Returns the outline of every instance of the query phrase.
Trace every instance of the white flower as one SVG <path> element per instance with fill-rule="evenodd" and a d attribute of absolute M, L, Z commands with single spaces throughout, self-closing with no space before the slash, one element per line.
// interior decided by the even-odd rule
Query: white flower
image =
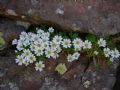
<path fill-rule="evenodd" d="M 56 51 L 56 53 L 60 53 L 62 51 L 61 47 L 58 47 Z"/>
<path fill-rule="evenodd" d="M 18 55 L 16 59 L 15 58 L 16 62 L 17 63 L 19 64 L 17 65 L 22 65 L 24 60 L 23 56 L 22 55 Z"/>
<path fill-rule="evenodd" d="M 97 55 L 100 53 L 98 51 L 94 51 L 94 54 Z"/>
<path fill-rule="evenodd" d="M 86 40 L 85 41 L 83 44 L 83 49 L 91 49 L 92 47 L 92 43 L 90 41 Z"/>
<path fill-rule="evenodd" d="M 50 33 L 49 32 L 45 32 L 47 33 L 44 33 L 44 36 L 49 38 L 50 37 Z"/>
<path fill-rule="evenodd" d="M 34 63 L 32 62 L 36 61 L 36 59 L 34 55 L 32 54 L 26 58 L 29 60 L 26 60 L 30 63 Z"/>
<path fill-rule="evenodd" d="M 31 38 L 31 41 L 39 41 L 40 38 L 39 35 L 35 34 L 33 34 Z"/>
<path fill-rule="evenodd" d="M 111 50 L 109 48 L 105 48 L 103 49 L 105 56 L 105 57 L 109 57 L 111 53 Z"/>
<path fill-rule="evenodd" d="M 53 56 L 54 52 L 49 48 L 48 47 L 45 51 L 45 54 L 47 58 L 51 58 L 49 57 Z"/>
<path fill-rule="evenodd" d="M 19 39 L 17 43 L 18 44 L 22 44 L 22 46 L 25 39 Z"/>
<path fill-rule="evenodd" d="M 40 71 L 41 72 L 45 66 L 46 65 L 42 63 L 44 62 L 40 61 L 36 63 L 35 66 L 36 71 Z"/>
<path fill-rule="evenodd" d="M 63 47 L 66 48 L 70 48 L 71 46 L 71 40 L 69 39 L 63 39 L 62 44 Z"/>
<path fill-rule="evenodd" d="M 42 41 L 41 43 L 36 41 L 35 41 L 33 45 L 34 45 L 34 48 L 41 48 L 43 51 L 43 46 L 44 48 L 43 43 Z"/>
<path fill-rule="evenodd" d="M 41 29 L 38 29 L 37 32 L 40 36 L 45 32 Z"/>
<path fill-rule="evenodd" d="M 83 44 L 83 41 L 79 38 L 77 38 L 73 40 L 74 49 L 75 48 L 82 48 Z"/>
<path fill-rule="evenodd" d="M 27 34 L 24 30 L 23 32 L 22 30 L 21 35 L 26 36 Z"/>
<path fill-rule="evenodd" d="M 21 44 L 26 47 L 26 46 L 30 45 L 30 43 L 29 38 L 23 38 L 25 39 L 20 39 L 18 40 L 18 44 Z"/>
<path fill-rule="evenodd" d="M 62 41 L 62 37 L 57 35 L 55 37 L 54 35 L 53 42 L 60 45 Z"/>
<path fill-rule="evenodd" d="M 106 41 L 102 38 L 101 37 L 98 41 L 99 48 L 100 47 L 106 47 Z"/>
<path fill-rule="evenodd" d="M 41 38 L 43 43 L 48 43 L 49 39 L 49 37 L 44 36 L 42 37 Z"/>
<path fill-rule="evenodd" d="M 34 33 L 29 32 L 28 35 L 28 36 L 30 40 L 31 42 L 32 40 L 32 36 L 33 38 Z"/>
<path fill-rule="evenodd" d="M 35 47 L 35 44 L 33 43 L 31 43 L 30 48 L 31 51 L 34 51 Z"/>
<path fill-rule="evenodd" d="M 80 53 L 76 52 L 72 55 L 74 59 L 74 60 L 78 60 L 78 59 L 80 55 Z"/>
<path fill-rule="evenodd" d="M 59 44 L 57 44 L 54 42 L 50 42 L 51 49 L 55 51 L 56 51 L 59 46 Z"/>
<path fill-rule="evenodd" d="M 26 48 L 26 46 L 30 45 L 30 42 L 28 38 L 23 41 L 23 44 Z"/>
<path fill-rule="evenodd" d="M 47 43 L 42 43 L 43 49 L 45 49 L 46 50 L 49 46 L 49 42 L 45 42 Z"/>
<path fill-rule="evenodd" d="M 70 53 L 67 57 L 68 62 L 70 62 L 74 61 L 74 59 L 72 55 Z"/>
<path fill-rule="evenodd" d="M 15 39 L 12 41 L 12 45 L 16 45 L 18 43 L 17 39 Z"/>
<path fill-rule="evenodd" d="M 49 32 L 45 32 L 41 34 L 40 37 L 43 38 L 48 38 L 49 41 L 50 33 Z"/>
<path fill-rule="evenodd" d="M 35 47 L 34 53 L 35 51 L 36 56 L 40 56 L 44 54 L 42 53 L 44 53 L 42 48 L 38 47 Z"/>
<path fill-rule="evenodd" d="M 49 27 L 48 31 L 51 33 L 55 32 L 54 31 L 54 28 L 53 27 Z"/>
<path fill-rule="evenodd" d="M 20 44 L 17 44 L 16 48 L 18 48 L 16 49 L 20 51 L 24 49 L 23 45 L 19 43 Z"/>
<path fill-rule="evenodd" d="M 28 49 L 24 49 L 23 54 L 24 52 L 25 57 L 28 56 L 32 55 L 31 51 Z"/>
<path fill-rule="evenodd" d="M 55 59 L 59 57 L 59 55 L 55 52 L 54 51 L 51 55 L 51 57 Z"/>
<path fill-rule="evenodd" d="M 115 49 L 111 51 L 111 54 L 112 58 L 118 58 L 120 55 L 119 51 L 115 48 Z"/>
<path fill-rule="evenodd" d="M 28 35 L 27 33 L 23 31 L 22 33 L 21 31 L 20 38 L 20 39 L 24 39 L 29 36 Z"/>

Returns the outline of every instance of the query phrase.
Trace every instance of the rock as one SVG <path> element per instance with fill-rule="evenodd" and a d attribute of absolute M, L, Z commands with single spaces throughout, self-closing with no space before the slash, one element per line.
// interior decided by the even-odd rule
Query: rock
<path fill-rule="evenodd" d="M 52 90 L 112 90 L 111 88 L 113 87 L 115 80 L 116 68 L 112 65 L 101 64 L 101 68 L 100 69 L 96 69 L 93 64 L 92 62 L 88 68 L 89 69 L 85 69 L 85 65 L 88 63 L 88 59 L 81 54 L 80 60 L 74 62 L 70 64 L 66 62 L 66 55 L 63 51 L 60 56 L 57 60 L 49 59 L 47 59 L 45 63 L 46 65 L 46 69 L 45 67 L 44 71 L 40 72 L 35 71 L 34 66 L 33 64 L 30 65 L 26 67 L 24 66 L 18 66 L 15 62 L 15 54 L 13 50 L 14 49 L 5 49 L 3 53 L 3 51 L 0 51 L 0 89 L 3 90 L 49 90 L 47 89 Z M 56 66 L 59 62 L 65 63 L 68 69 L 68 71 L 62 76 L 61 76 L 54 71 L 54 70 Z M 61 78 L 64 77 L 66 78 Z M 81 67 L 82 66 L 84 67 Z"/>
<path fill-rule="evenodd" d="M 82 78 L 82 80 L 84 88 L 86 88 L 89 90 L 113 90 L 113 87 L 115 83 L 116 79 L 115 77 L 116 73 L 116 69 L 113 64 L 108 65 L 104 64 L 105 65 L 101 64 L 100 66 L 102 66 L 98 69 L 95 67 L 93 63 L 91 63 L 91 64 L 87 70 Z M 87 87 L 84 86 L 84 83 L 87 81 L 91 82 L 90 83 Z"/>
<path fill-rule="evenodd" d="M 4 56 L 0 54 L 0 90 L 38 90 L 41 86 L 42 85 L 44 72 L 36 72 L 33 65 L 27 66 L 29 67 L 22 66 L 18 66 L 15 62 L 15 55 L 14 51 L 10 49 L 5 49 L 7 50 L 6 55 L 8 56 Z"/>
<path fill-rule="evenodd" d="M 113 90 L 119 90 L 120 88 L 120 63 L 117 69 L 116 76 L 116 81 L 114 85 Z"/>
<path fill-rule="evenodd" d="M 23 22 L 19 21 L 15 21 L 10 19 L 2 18 L 1 16 L 0 21 L 0 32 L 4 33 L 3 34 L 3 38 L 5 39 L 5 43 L 6 43 L 4 47 L 12 46 L 11 45 L 11 41 L 16 38 L 18 38 L 19 34 L 23 31 L 24 31 L 28 28 L 30 24 L 28 23 Z"/>
<path fill-rule="evenodd" d="M 1 78 L 6 74 L 7 70 L 4 68 L 0 68 L 0 78 Z"/>
<path fill-rule="evenodd" d="M 100 36 L 105 36 L 115 34 L 120 32 L 120 9 L 119 11 L 120 5 L 120 1 L 118 0 L 53 0 L 51 3 L 51 0 L 9 0 L 0 0 L 0 15 L 8 17 L 16 20 L 22 20 L 30 22 L 34 24 L 46 23 L 49 25 L 57 27 L 64 30 L 71 31 L 71 30 L 75 31 L 91 33 Z"/>

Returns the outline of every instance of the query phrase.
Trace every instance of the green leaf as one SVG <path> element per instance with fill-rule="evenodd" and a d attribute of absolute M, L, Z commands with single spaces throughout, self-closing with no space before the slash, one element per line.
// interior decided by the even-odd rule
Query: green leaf
<path fill-rule="evenodd" d="M 20 55 L 24 52 L 22 51 L 17 51 L 16 49 L 15 53 L 16 55 Z"/>
<path fill-rule="evenodd" d="M 69 35 L 72 40 L 78 37 L 78 34 L 76 33 L 70 32 Z"/>
<path fill-rule="evenodd" d="M 61 63 L 59 63 L 55 69 L 55 71 L 56 71 L 61 75 L 63 75 L 67 70 L 67 68 L 65 64 Z"/>
<path fill-rule="evenodd" d="M 38 55 L 37 60 L 44 60 L 45 58 L 45 56 L 39 56 Z"/>
<path fill-rule="evenodd" d="M 87 40 L 92 41 L 90 42 L 95 43 L 97 40 L 96 36 L 91 34 L 89 34 L 84 38 Z"/>

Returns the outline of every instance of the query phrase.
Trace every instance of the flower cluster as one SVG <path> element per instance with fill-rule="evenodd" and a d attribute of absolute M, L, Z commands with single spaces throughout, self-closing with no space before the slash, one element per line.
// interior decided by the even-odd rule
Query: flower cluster
<path fill-rule="evenodd" d="M 90 51 L 91 50 L 93 54 L 91 55 L 96 56 L 100 54 L 99 50 L 94 50 L 93 46 L 94 46 L 92 42 L 89 40 L 85 40 L 84 42 L 81 38 L 77 37 L 71 39 L 70 37 L 64 37 L 61 35 L 54 32 L 54 28 L 50 27 L 46 31 L 39 28 L 36 28 L 36 33 L 30 32 L 27 33 L 23 31 L 24 32 L 21 32 L 19 39 L 14 39 L 12 42 L 13 45 L 16 45 L 17 50 L 16 51 L 17 56 L 16 59 L 16 63 L 18 63 L 18 65 L 26 65 L 26 66 L 32 63 L 35 63 L 35 69 L 38 71 L 42 71 L 45 66 L 44 62 L 43 61 L 44 58 L 53 58 L 55 59 L 59 57 L 59 53 L 63 50 L 69 50 L 67 51 L 73 50 L 72 54 L 70 51 L 67 57 L 68 62 L 71 62 L 79 59 L 81 51 L 82 52 Z M 99 38 L 101 39 L 97 40 L 97 46 L 102 50 L 105 57 L 110 59 L 113 63 L 114 59 L 114 58 L 118 58 L 120 55 L 119 51 L 115 48 L 116 49 L 111 49 L 107 47 L 107 42 L 103 38 Z"/>

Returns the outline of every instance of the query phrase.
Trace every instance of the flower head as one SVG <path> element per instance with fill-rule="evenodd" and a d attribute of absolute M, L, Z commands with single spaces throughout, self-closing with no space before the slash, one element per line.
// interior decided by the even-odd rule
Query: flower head
<path fill-rule="evenodd" d="M 109 48 L 105 48 L 103 49 L 105 56 L 106 57 L 110 57 L 111 51 Z"/>
<path fill-rule="evenodd" d="M 77 38 L 73 40 L 73 44 L 74 48 L 82 48 L 83 44 L 83 41 L 79 38 Z"/>
<path fill-rule="evenodd" d="M 54 31 L 54 28 L 53 27 L 49 27 L 48 31 L 51 33 L 55 32 Z"/>
<path fill-rule="evenodd" d="M 66 48 L 70 48 L 71 46 L 71 40 L 69 39 L 63 39 L 62 44 L 63 47 Z"/>
<path fill-rule="evenodd" d="M 51 57 L 55 59 L 59 57 L 58 53 L 54 52 L 51 54 Z"/>
<path fill-rule="evenodd" d="M 20 38 L 21 39 L 26 39 L 24 38 L 28 37 L 28 35 L 24 30 L 22 33 L 21 31 Z"/>
<path fill-rule="evenodd" d="M 99 48 L 100 47 L 106 47 L 106 41 L 102 38 L 101 37 L 98 41 Z"/>
<path fill-rule="evenodd" d="M 120 55 L 119 51 L 115 48 L 115 49 L 111 51 L 111 54 L 112 58 L 118 58 Z"/>
<path fill-rule="evenodd" d="M 12 45 L 16 45 L 18 43 L 17 39 L 15 39 L 12 41 Z"/>
<path fill-rule="evenodd" d="M 62 41 L 62 37 L 57 35 L 55 37 L 54 35 L 53 42 L 60 45 Z"/>
<path fill-rule="evenodd" d="M 28 63 L 32 63 L 37 60 L 36 59 L 36 58 L 32 53 L 31 55 L 27 57 L 27 61 Z"/>
<path fill-rule="evenodd" d="M 70 62 L 74 61 L 74 59 L 72 55 L 70 53 L 67 57 L 68 62 Z"/>
<path fill-rule="evenodd" d="M 54 52 L 49 48 L 48 47 L 45 51 L 45 54 L 47 58 L 50 58 Z"/>
<path fill-rule="evenodd" d="M 36 63 L 35 66 L 36 71 L 40 71 L 41 72 L 45 66 L 46 65 L 42 63 L 44 62 L 40 61 Z"/>
<path fill-rule="evenodd" d="M 74 59 L 74 60 L 78 60 L 78 59 L 80 55 L 80 53 L 76 52 L 72 55 Z"/>
<path fill-rule="evenodd" d="M 24 57 L 22 55 L 18 55 L 16 59 L 15 58 L 16 64 L 17 62 L 19 66 L 20 65 L 25 64 L 23 63 L 24 61 Z"/>
<path fill-rule="evenodd" d="M 42 33 L 40 37 L 43 38 L 48 38 L 49 41 L 50 33 L 49 32 L 45 32 L 43 33 Z"/>
<path fill-rule="evenodd" d="M 33 34 L 31 38 L 31 41 L 39 41 L 40 38 L 39 35 L 35 34 Z"/>
<path fill-rule="evenodd" d="M 55 43 L 56 42 L 50 42 L 51 49 L 55 51 L 56 51 L 59 46 L 60 48 L 59 44 Z"/>
<path fill-rule="evenodd" d="M 83 49 L 91 49 L 92 47 L 92 43 L 90 41 L 86 40 L 85 41 L 83 44 Z"/>
<path fill-rule="evenodd" d="M 20 43 L 18 43 L 16 47 L 18 51 L 19 50 L 20 51 L 24 49 L 23 45 Z"/>
<path fill-rule="evenodd" d="M 44 53 L 42 48 L 38 47 L 35 47 L 34 53 L 35 51 L 36 56 L 40 56 L 44 54 L 42 53 Z"/>
<path fill-rule="evenodd" d="M 41 35 L 40 36 L 45 32 L 41 29 L 38 29 L 37 32 L 37 34 Z"/>

